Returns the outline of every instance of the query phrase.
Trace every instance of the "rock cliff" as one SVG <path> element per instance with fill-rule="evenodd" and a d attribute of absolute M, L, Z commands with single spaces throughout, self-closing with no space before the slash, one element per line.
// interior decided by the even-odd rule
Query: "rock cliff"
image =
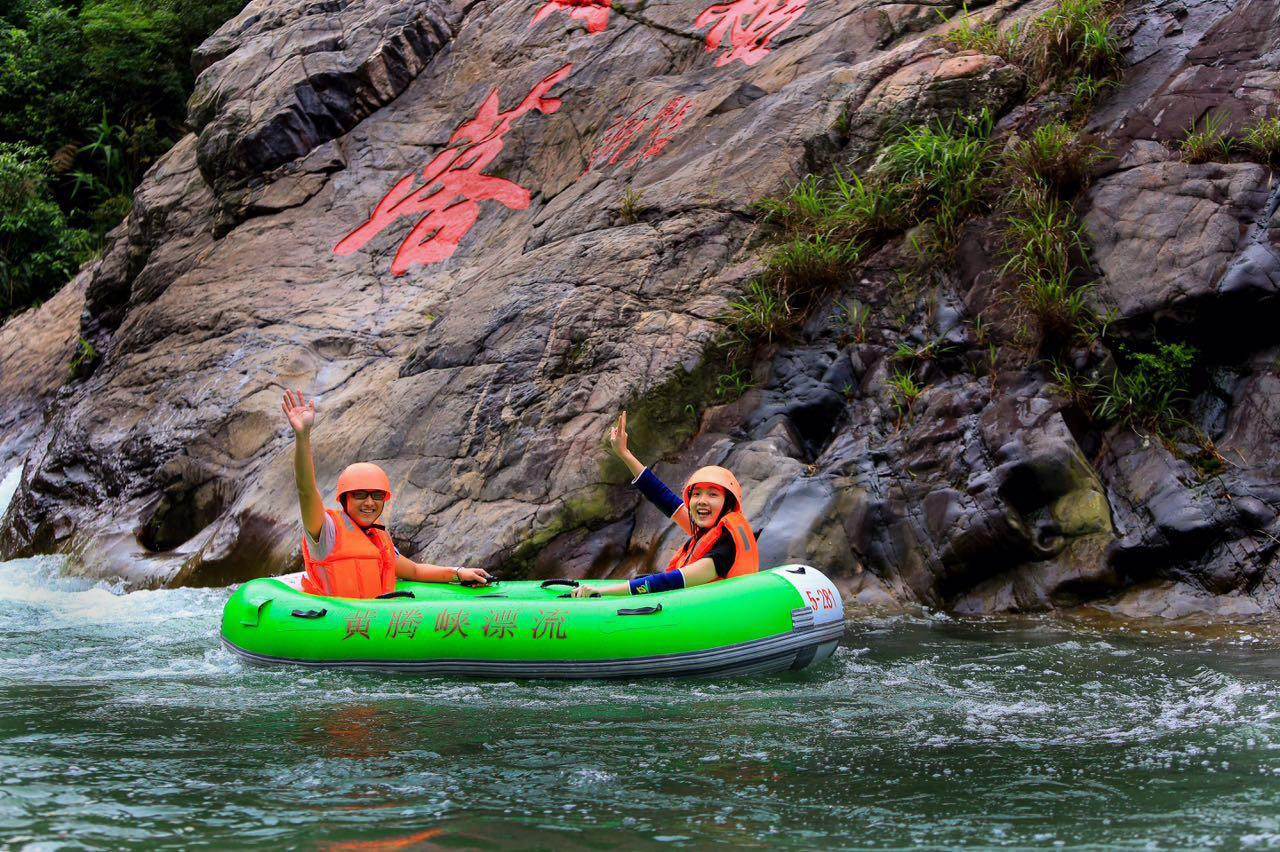
<path fill-rule="evenodd" d="M 1090 297 L 1109 310 L 1113 339 L 1142 343 L 1157 334 L 1195 342 L 1202 361 L 1191 415 L 1221 463 L 1209 471 L 1191 451 L 1130 426 L 1101 426 L 1064 392 L 1043 359 L 1017 351 L 1012 330 L 994 350 L 977 318 L 1001 332 L 991 215 L 966 226 L 954 261 L 923 273 L 909 262 L 902 234 L 886 239 L 793 336 L 759 348 L 750 391 L 721 405 L 726 311 L 761 271 L 768 235 L 753 204 L 814 172 L 864 166 L 890 128 L 989 110 L 1006 132 L 1046 97 L 1016 62 L 942 41 L 960 4 L 837 0 L 329 0 L 255 0 L 198 49 L 188 135 L 146 174 L 124 227 L 59 297 L 0 328 L 0 461 L 27 465 L 0 539 L 4 556 L 62 550 L 80 570 L 143 584 L 219 584 L 298 567 L 298 525 L 281 389 L 295 386 L 320 399 L 316 465 L 324 488 L 355 458 L 382 463 L 396 486 L 390 529 L 405 553 L 537 576 L 597 576 L 645 569 L 675 545 L 671 530 L 633 494 L 600 442 L 610 417 L 632 410 L 638 451 L 672 481 L 698 463 L 725 463 L 739 473 L 766 560 L 805 559 L 833 570 L 853 593 L 973 612 L 1034 609 L 1090 602 L 1124 613 L 1261 612 L 1276 600 L 1280 445 L 1275 439 L 1280 364 L 1277 190 L 1270 168 L 1239 155 L 1191 164 L 1177 150 L 1189 126 L 1211 114 L 1234 126 L 1280 111 L 1280 21 L 1270 0 L 1131 2 L 1117 20 L 1126 66 L 1099 98 L 1086 127 L 1106 153 L 1077 199 L 1098 277 Z M 922 388 L 905 418 L 887 383 L 898 350 L 944 339 L 951 355 L 921 365 Z M 966 7 L 1005 28 L 1053 4 L 1003 0 Z M 70 380 L 66 365 L 82 338 L 100 355 L 90 375 Z M 832 305 L 863 304 L 866 324 L 852 339 Z"/>

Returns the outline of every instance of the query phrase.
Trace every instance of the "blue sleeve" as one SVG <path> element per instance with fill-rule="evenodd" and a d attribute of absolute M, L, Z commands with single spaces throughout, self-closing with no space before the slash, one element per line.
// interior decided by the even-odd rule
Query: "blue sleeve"
<path fill-rule="evenodd" d="M 684 588 L 685 584 L 683 573 L 678 569 L 674 569 L 665 572 L 638 577 L 629 581 L 631 595 L 667 591 Z"/>
<path fill-rule="evenodd" d="M 633 483 L 643 496 L 657 508 L 666 518 L 670 518 L 683 506 L 683 501 L 664 484 L 647 466 Z"/>

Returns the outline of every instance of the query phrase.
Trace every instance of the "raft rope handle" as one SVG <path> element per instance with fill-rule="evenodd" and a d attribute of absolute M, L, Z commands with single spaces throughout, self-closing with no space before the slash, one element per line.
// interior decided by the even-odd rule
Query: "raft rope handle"
<path fill-rule="evenodd" d="M 787 569 L 787 573 L 798 574 L 802 575 L 806 573 L 805 566 L 800 566 L 794 569 Z"/>
<path fill-rule="evenodd" d="M 292 610 L 292 617 L 310 619 L 314 619 L 322 617 L 327 613 L 327 609 L 321 609 L 317 610 Z"/>
<path fill-rule="evenodd" d="M 550 579 L 544 581 L 540 584 L 540 588 L 545 589 L 554 585 L 565 585 L 576 588 L 581 585 L 578 580 L 566 579 Z"/>
<path fill-rule="evenodd" d="M 634 608 L 617 610 L 617 615 L 622 616 L 630 616 L 655 614 L 661 612 L 663 608 L 663 604 L 659 603 L 653 606 L 649 606 Z"/>
<path fill-rule="evenodd" d="M 412 599 L 416 598 L 415 594 L 411 591 L 407 590 L 397 590 L 379 595 L 374 599 L 382 600 L 400 598 L 408 598 Z"/>

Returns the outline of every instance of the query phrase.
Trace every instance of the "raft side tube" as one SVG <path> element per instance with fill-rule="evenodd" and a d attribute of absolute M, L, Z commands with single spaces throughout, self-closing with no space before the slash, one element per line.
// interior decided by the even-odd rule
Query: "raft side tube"
<path fill-rule="evenodd" d="M 420 673 L 510 677 L 591 678 L 736 674 L 804 668 L 831 657 L 843 632 L 842 605 L 834 584 L 813 567 L 794 565 L 698 587 L 643 596 L 564 600 L 558 588 L 542 589 L 537 582 L 503 582 L 494 587 L 469 588 L 453 585 L 400 582 L 396 589 L 415 593 L 413 599 L 359 600 L 308 596 L 280 579 L 251 580 L 233 594 L 224 611 L 221 637 L 227 648 L 252 663 L 334 667 Z"/>

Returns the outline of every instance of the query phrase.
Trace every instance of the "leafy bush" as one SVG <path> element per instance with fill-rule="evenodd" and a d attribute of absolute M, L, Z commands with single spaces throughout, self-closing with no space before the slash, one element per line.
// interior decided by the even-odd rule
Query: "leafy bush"
<path fill-rule="evenodd" d="M 1199 353 L 1194 347 L 1184 343 L 1166 343 L 1156 339 L 1153 352 L 1134 352 L 1122 348 L 1122 353 L 1131 364 L 1127 369 L 1117 369 L 1109 378 L 1095 382 L 1090 389 L 1097 401 L 1093 415 L 1100 420 L 1131 426 L 1164 427 L 1179 421 L 1177 409 L 1186 402 L 1192 373 Z"/>
<path fill-rule="evenodd" d="M 24 147 L 23 161 L 53 161 L 53 169 L 40 165 L 42 189 L 29 197 L 42 199 L 24 208 L 22 227 L 14 223 L 19 214 L 11 210 L 6 213 L 8 254 L 0 248 L 0 315 L 49 295 L 52 280 L 66 277 L 72 247 L 85 241 L 84 229 L 99 237 L 117 224 L 129 208 L 129 196 L 148 166 L 185 132 L 186 101 L 194 82 L 190 59 L 192 49 L 244 6 L 245 0 L 24 0 L 0 5 L 0 140 Z M 38 254 L 26 260 L 12 253 L 18 231 L 26 234 L 50 227 L 57 216 L 73 231 L 40 242 Z M 5 168 L 13 171 L 12 148 Z"/>
<path fill-rule="evenodd" d="M 53 199 L 48 184 L 48 165 L 42 151 L 31 145 L 0 143 L 0 319 L 51 296 L 64 284 L 84 257 L 90 239 L 84 231 L 69 227 L 62 210 Z"/>

